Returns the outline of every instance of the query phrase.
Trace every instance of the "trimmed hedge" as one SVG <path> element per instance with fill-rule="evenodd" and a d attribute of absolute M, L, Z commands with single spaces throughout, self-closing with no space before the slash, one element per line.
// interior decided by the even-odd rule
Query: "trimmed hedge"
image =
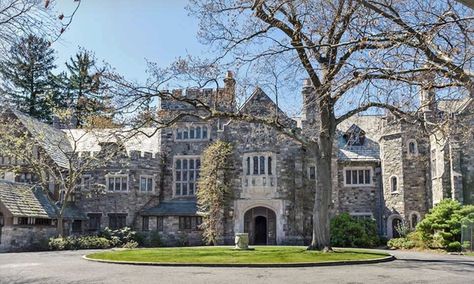
<path fill-rule="evenodd" d="M 55 238 L 51 238 L 49 242 L 49 246 L 50 250 L 68 250 L 91 249 L 106 249 L 112 246 L 111 242 L 105 238 L 94 236 L 86 236 L 82 237 L 75 237 Z"/>

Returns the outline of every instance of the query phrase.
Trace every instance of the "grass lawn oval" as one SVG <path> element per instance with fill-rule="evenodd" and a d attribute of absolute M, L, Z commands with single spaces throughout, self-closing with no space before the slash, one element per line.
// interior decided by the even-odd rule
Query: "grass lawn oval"
<path fill-rule="evenodd" d="M 126 264 L 147 265 L 190 266 L 244 266 L 267 267 L 271 266 L 280 267 L 340 265 L 345 264 L 368 263 L 380 262 L 394 260 L 393 256 L 386 253 L 349 249 L 337 249 L 333 252 L 327 253 L 316 251 L 307 251 L 306 247 L 296 246 L 256 246 L 251 250 L 236 250 L 231 247 L 190 247 L 168 248 L 136 249 L 116 250 L 93 253 L 84 257 L 89 260 Z"/>

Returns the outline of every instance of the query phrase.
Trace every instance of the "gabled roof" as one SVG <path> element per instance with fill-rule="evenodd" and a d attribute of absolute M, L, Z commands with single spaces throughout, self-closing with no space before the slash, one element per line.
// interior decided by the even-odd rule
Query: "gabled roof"
<path fill-rule="evenodd" d="M 49 156 L 59 167 L 68 169 L 68 158 L 66 153 L 72 153 L 72 148 L 64 132 L 49 125 L 41 122 L 34 118 L 13 109 L 12 112 L 29 132 L 32 136 Z"/>
<path fill-rule="evenodd" d="M 378 143 L 382 130 L 382 116 L 370 116 L 356 115 L 340 123 L 337 129 L 337 135 L 338 151 L 337 156 L 340 161 L 380 161 L 380 148 Z M 365 138 L 362 145 L 358 146 L 353 145 L 349 145 L 344 137 L 347 133 L 351 133 L 354 131 L 360 131 L 364 134 Z"/>
<path fill-rule="evenodd" d="M 142 211 L 140 215 L 151 216 L 197 216 L 197 205 L 195 201 L 182 201 L 174 200 L 172 201 L 166 201 L 160 202 L 160 204 L 156 206 Z"/>
<path fill-rule="evenodd" d="M 242 106 L 239 110 L 240 112 L 250 114 L 259 117 L 273 117 L 275 114 L 275 110 L 278 114 L 279 121 L 288 126 L 296 126 L 296 121 L 288 117 L 262 89 L 257 86 L 252 94 Z"/>
<path fill-rule="evenodd" d="M 6 181 L 0 181 L 0 201 L 11 214 L 16 217 L 22 217 L 45 218 L 53 219 L 57 217 L 56 212 L 56 206 L 40 188 L 30 185 L 10 182 Z"/>

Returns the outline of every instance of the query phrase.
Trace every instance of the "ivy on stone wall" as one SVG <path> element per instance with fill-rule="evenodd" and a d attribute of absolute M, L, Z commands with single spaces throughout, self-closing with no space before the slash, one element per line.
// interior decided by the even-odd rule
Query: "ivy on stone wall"
<path fill-rule="evenodd" d="M 233 151 L 233 146 L 229 143 L 218 140 L 212 144 L 203 152 L 200 175 L 198 182 L 197 201 L 200 214 L 204 217 L 200 228 L 203 229 L 203 237 L 206 243 L 211 244 L 216 244 L 223 234 L 224 226 L 223 227 L 224 215 L 224 211 L 228 194 L 231 188 L 229 171 L 231 168 L 231 158 Z"/>

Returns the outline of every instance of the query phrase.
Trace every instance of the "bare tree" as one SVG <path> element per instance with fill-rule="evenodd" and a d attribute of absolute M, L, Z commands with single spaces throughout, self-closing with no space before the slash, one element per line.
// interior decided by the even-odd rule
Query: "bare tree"
<path fill-rule="evenodd" d="M 80 5 L 81 0 L 69 0 L 77 3 L 74 10 L 69 12 L 67 16 L 61 13 L 54 11 L 54 0 L 2 0 L 0 3 L 0 44 L 1 56 L 5 56 L 11 45 L 15 43 L 20 38 L 33 34 L 39 37 L 46 38 L 53 42 L 59 39 L 60 36 L 69 26 Z"/>
<path fill-rule="evenodd" d="M 129 83 L 118 77 L 110 78 L 117 86 L 115 91 L 125 93 L 121 100 L 122 109 L 135 112 L 156 98 L 185 102 L 195 109 L 191 112 L 181 112 L 174 116 L 150 117 L 157 129 L 170 126 L 186 116 L 194 116 L 204 120 L 224 118 L 264 124 L 277 130 L 300 143 L 316 159 L 317 179 L 313 213 L 313 231 L 312 242 L 308 249 L 330 249 L 329 211 L 331 207 L 333 142 L 336 136 L 337 125 L 354 115 L 375 109 L 388 111 L 398 118 L 410 123 L 418 123 L 426 128 L 435 127 L 439 121 L 425 119 L 420 113 L 433 101 L 418 101 L 420 93 L 439 90 L 438 98 L 464 94 L 472 96 L 473 76 L 472 70 L 473 50 L 472 38 L 474 13 L 460 4 L 448 1 L 399 0 L 395 1 L 333 0 L 271 0 L 243 0 L 239 1 L 221 0 L 192 0 L 188 10 L 200 20 L 200 39 L 212 47 L 216 57 L 209 61 L 192 58 L 180 59 L 171 68 L 164 70 L 152 66 L 152 79 L 146 87 Z M 256 81 L 265 79 L 269 82 L 277 73 L 279 78 L 288 78 L 285 74 L 296 74 L 294 78 L 306 77 L 303 105 L 307 122 L 311 126 L 301 129 L 289 126 L 278 119 L 278 115 L 267 117 L 258 117 L 236 111 L 224 110 L 204 99 L 186 96 L 162 90 L 176 80 L 189 80 L 199 87 L 219 85 L 217 78 L 221 70 L 230 67 L 243 76 L 248 72 Z M 291 64 L 276 64 L 270 73 L 253 72 L 269 62 L 282 62 Z M 289 92 L 285 99 L 281 95 L 283 91 L 279 90 L 279 101 L 288 102 L 296 99 L 294 92 Z M 225 92 L 225 88 L 214 93 Z"/>

